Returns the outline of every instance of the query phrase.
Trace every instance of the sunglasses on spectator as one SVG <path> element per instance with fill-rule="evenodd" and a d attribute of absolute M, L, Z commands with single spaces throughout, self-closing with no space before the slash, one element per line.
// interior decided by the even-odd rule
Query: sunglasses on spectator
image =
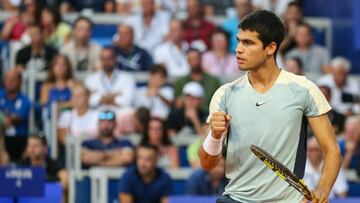
<path fill-rule="evenodd" d="M 99 120 L 115 120 L 115 114 L 112 112 L 101 112 L 99 115 Z"/>

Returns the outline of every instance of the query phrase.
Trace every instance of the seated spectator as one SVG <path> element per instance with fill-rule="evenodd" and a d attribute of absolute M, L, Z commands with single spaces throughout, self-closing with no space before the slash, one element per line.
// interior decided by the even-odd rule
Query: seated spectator
<path fill-rule="evenodd" d="M 344 125 L 346 117 L 342 114 L 338 112 L 334 109 L 333 108 L 327 113 L 331 122 L 336 135 L 338 135 L 342 133 L 344 129 Z M 322 92 L 329 103 L 330 103 L 332 95 L 331 89 L 327 86 L 321 85 L 323 86 L 319 86 L 320 91 Z"/>
<path fill-rule="evenodd" d="M 199 0 L 187 0 L 187 11 L 188 17 L 185 21 L 184 26 L 184 33 L 185 39 L 190 45 L 191 43 L 191 47 L 196 47 L 203 50 L 210 49 L 211 43 L 211 36 L 212 34 L 216 29 L 215 25 L 205 20 L 201 7 Z"/>
<path fill-rule="evenodd" d="M 285 69 L 289 72 L 293 73 L 297 75 L 303 75 L 303 68 L 302 63 L 300 59 L 296 57 L 291 57 L 293 58 L 287 58 L 285 61 Z"/>
<path fill-rule="evenodd" d="M 118 28 L 116 38 L 117 38 L 114 43 L 114 48 L 116 56 L 117 66 L 119 70 L 130 71 L 148 71 L 153 64 L 152 58 L 147 51 L 139 47 L 133 43 L 134 37 L 134 33 L 133 28 L 129 25 L 120 25 Z"/>
<path fill-rule="evenodd" d="M 293 1 L 288 4 L 285 12 L 283 16 L 283 20 L 286 31 L 285 34 L 284 39 L 280 45 L 279 50 L 280 55 L 284 55 L 290 50 L 295 47 L 296 47 L 295 36 L 298 26 L 303 20 L 303 12 L 301 7 L 299 3 L 294 1 Z"/>
<path fill-rule="evenodd" d="M 222 26 L 222 28 L 230 34 L 229 45 L 229 50 L 231 53 L 235 53 L 235 50 L 238 43 L 236 37 L 239 31 L 238 26 L 240 23 L 242 18 L 253 11 L 254 9 L 251 0 L 235 0 L 234 2 L 237 14 L 236 16 L 232 16 L 226 19 Z"/>
<path fill-rule="evenodd" d="M 56 48 L 59 49 L 67 42 L 70 40 L 71 28 L 68 24 L 62 22 L 60 13 L 55 9 L 53 9 L 49 7 L 46 7 L 42 9 L 41 18 L 41 24 L 44 30 L 44 34 L 46 41 L 45 39 L 46 44 Z"/>
<path fill-rule="evenodd" d="M 63 55 L 58 55 L 53 58 L 47 78 L 43 84 L 41 88 L 40 97 L 40 102 L 44 107 L 49 108 L 53 102 L 59 103 L 58 104 L 59 109 L 64 109 L 72 107 L 70 100 L 72 95 L 72 90 L 75 84 L 75 80 L 74 80 L 71 66 L 69 61 L 67 57 Z"/>
<path fill-rule="evenodd" d="M 147 126 L 151 116 L 150 115 L 150 111 L 145 107 L 141 107 L 137 109 L 134 114 L 134 119 L 133 124 L 134 122 L 135 133 L 142 135 L 146 133 Z"/>
<path fill-rule="evenodd" d="M 64 45 L 60 52 L 68 57 L 72 66 L 74 73 L 81 72 L 93 72 L 101 69 L 100 59 L 101 47 L 95 43 L 90 40 L 92 29 L 92 23 L 90 19 L 85 17 L 80 17 L 75 20 L 73 27 L 73 39 Z"/>
<path fill-rule="evenodd" d="M 97 107 L 100 105 L 109 105 L 119 107 L 130 107 L 132 104 L 136 86 L 134 78 L 129 74 L 125 72 L 120 71 L 116 69 L 116 60 L 114 52 L 112 48 L 104 48 L 101 52 L 101 56 L 102 70 L 92 74 L 86 78 L 85 83 L 86 87 L 90 90 L 91 94 L 89 102 L 92 107 Z"/>
<path fill-rule="evenodd" d="M 202 66 L 205 72 L 218 77 L 222 76 L 233 75 L 238 75 L 240 71 L 239 72 L 238 66 L 235 55 L 229 53 L 228 48 L 229 38 L 228 33 L 222 30 L 218 30 L 213 33 L 211 40 L 211 49 L 203 54 L 202 59 Z"/>
<path fill-rule="evenodd" d="M 221 195 L 224 191 L 224 189 L 228 182 L 227 181 L 225 177 L 225 160 L 226 159 L 222 158 L 221 159 L 214 169 L 213 168 L 210 172 L 206 171 L 201 168 L 196 169 L 191 175 L 188 179 L 186 185 L 186 194 L 189 195 L 198 196 L 202 196 Z"/>
<path fill-rule="evenodd" d="M 155 63 L 159 64 L 163 64 L 165 66 L 170 77 L 176 77 L 183 76 L 189 73 L 189 65 L 187 61 L 186 52 L 189 48 L 188 44 L 184 41 L 183 36 L 183 27 L 182 22 L 178 19 L 174 19 L 170 21 L 169 29 L 168 40 L 159 45 L 154 51 L 154 59 Z"/>
<path fill-rule="evenodd" d="M 330 73 L 320 78 L 317 82 L 319 85 L 323 85 L 328 86 L 331 90 L 332 96 L 330 102 L 331 106 L 337 111 L 347 116 L 357 112 L 355 103 L 349 102 L 344 102 L 342 98 L 342 94 L 345 93 L 358 95 L 360 91 L 359 83 L 355 80 L 348 77 L 350 71 L 351 65 L 348 59 L 341 57 L 336 57 L 330 61 Z"/>
<path fill-rule="evenodd" d="M 186 133 L 201 135 L 200 136 L 204 134 L 204 130 L 203 126 L 206 120 L 207 113 L 201 110 L 201 104 L 203 100 L 204 96 L 204 90 L 202 86 L 197 82 L 188 82 L 183 88 L 183 100 L 184 102 L 183 107 L 174 109 L 170 112 L 167 120 L 168 134 L 172 137 L 184 129 Z M 190 132 L 185 130 L 190 129 Z"/>
<path fill-rule="evenodd" d="M 159 167 L 164 168 L 178 168 L 180 164 L 178 150 L 178 148 L 172 144 L 170 139 L 168 136 L 166 129 L 165 123 L 163 119 L 153 117 L 149 121 L 147 131 L 144 135 L 142 139 L 141 143 L 149 144 L 153 145 L 157 147 L 159 151 L 158 164 Z"/>
<path fill-rule="evenodd" d="M 28 122 L 31 105 L 29 98 L 24 94 L 20 92 L 21 85 L 22 79 L 21 74 L 15 69 L 10 69 L 6 74 L 4 81 L 5 87 L 4 89 L 0 90 L 0 110 L 2 114 L 2 129 L 4 130 L 5 140 L 5 146 L 8 153 L 11 161 L 17 161 L 21 158 L 26 147 L 27 138 L 28 134 Z"/>
<path fill-rule="evenodd" d="M 101 111 L 98 116 L 99 122 L 99 134 L 98 138 L 93 139 L 84 141 L 82 145 L 81 156 L 82 163 L 85 167 L 98 166 L 126 166 L 130 165 L 133 161 L 134 154 L 133 153 L 133 147 L 131 143 L 126 140 L 122 140 L 115 138 L 114 131 L 116 123 L 115 121 L 116 119 L 115 113 L 111 111 Z"/>
<path fill-rule="evenodd" d="M 123 174 L 119 182 L 119 201 L 122 203 L 167 203 L 172 187 L 172 181 L 170 177 L 166 172 L 161 169 L 157 167 L 157 162 L 159 151 L 157 147 L 152 145 L 146 144 L 142 144 L 137 147 L 136 152 L 136 166 L 129 169 Z"/>
<path fill-rule="evenodd" d="M 46 139 L 44 135 L 40 134 L 41 135 L 30 135 L 27 142 L 26 151 L 26 157 L 19 162 L 18 165 L 23 166 L 45 167 L 46 181 L 60 181 L 62 187 L 63 193 L 63 199 L 67 199 L 68 181 L 68 173 L 61 164 L 47 156 L 48 151 Z"/>
<path fill-rule="evenodd" d="M 326 69 L 328 64 L 330 60 L 330 56 L 329 52 L 326 48 L 319 45 L 314 44 L 314 38 L 311 27 L 307 24 L 301 22 L 296 30 L 295 37 L 295 41 L 297 46 L 290 50 L 285 56 L 285 58 L 297 57 L 300 58 L 303 64 L 305 74 L 306 73 L 316 73 L 320 74 Z"/>
<path fill-rule="evenodd" d="M 21 49 L 17 52 L 15 60 L 17 68 L 28 71 L 38 72 L 43 71 L 48 69 L 53 57 L 57 54 L 57 50 L 49 46 L 45 45 L 44 40 L 44 34 L 41 25 L 32 25 L 27 29 L 27 33 L 28 33 L 31 39 L 31 44 Z"/>
<path fill-rule="evenodd" d="M 167 78 L 167 74 L 166 70 L 163 66 L 159 65 L 155 65 L 150 71 L 149 81 L 147 86 L 141 87 L 137 89 L 136 99 L 134 102 L 136 107 L 147 107 L 150 111 L 152 116 L 158 117 L 163 119 L 167 118 L 172 104 L 174 99 L 173 96 L 173 89 L 170 87 L 165 85 Z"/>
<path fill-rule="evenodd" d="M 359 128 L 360 124 L 360 120 L 358 116 L 351 116 L 346 119 L 345 123 L 345 127 L 344 134 L 343 138 L 339 140 L 339 144 L 342 156 L 343 157 L 342 162 L 342 167 L 345 169 L 355 169 L 360 160 L 360 130 Z"/>
<path fill-rule="evenodd" d="M 32 24 L 40 22 L 41 6 L 40 4 L 39 6 L 39 1 L 33 0 L 25 0 L 21 3 L 24 10 L 22 12 L 19 6 L 15 10 L 15 14 L 7 19 L 6 20 L 2 28 L 1 33 L 1 39 L 3 40 L 16 41 L 20 40 L 22 36 L 26 31 L 27 27 Z"/>
<path fill-rule="evenodd" d="M 135 43 L 142 47 L 150 53 L 152 53 L 153 49 L 164 40 L 165 37 L 168 32 L 168 26 L 170 19 L 170 15 L 166 12 L 159 10 L 156 11 L 155 4 L 155 0 L 141 0 L 141 11 L 137 14 L 133 15 L 133 16 L 126 20 L 127 24 L 132 26 L 134 30 L 135 39 Z"/>
<path fill-rule="evenodd" d="M 307 144 L 307 158 L 304 177 L 304 182 L 305 182 L 311 191 L 315 190 L 320 180 L 322 170 L 323 160 L 323 155 L 319 145 L 316 140 L 315 137 L 312 137 L 308 139 Z M 349 189 L 349 187 L 342 169 L 341 167 L 337 179 L 329 195 L 330 200 L 331 199 L 338 198 L 343 198 L 347 197 L 347 193 Z"/>
<path fill-rule="evenodd" d="M 252 2 L 255 8 L 257 9 L 264 10 L 268 10 L 274 12 L 276 15 L 281 16 L 284 14 L 287 7 L 290 2 L 294 0 L 252 0 Z"/>
<path fill-rule="evenodd" d="M 191 81 L 195 81 L 200 83 L 205 91 L 203 96 L 203 100 L 201 108 L 204 112 L 208 112 L 208 108 L 210 103 L 211 97 L 220 86 L 220 82 L 219 79 L 206 73 L 201 65 L 202 57 L 201 53 L 195 49 L 191 49 L 188 53 L 188 62 L 190 66 L 190 74 L 179 78 L 175 81 L 174 88 L 175 92 L 176 104 L 177 107 L 181 107 L 183 102 L 181 101 L 182 91 L 185 84 Z"/>

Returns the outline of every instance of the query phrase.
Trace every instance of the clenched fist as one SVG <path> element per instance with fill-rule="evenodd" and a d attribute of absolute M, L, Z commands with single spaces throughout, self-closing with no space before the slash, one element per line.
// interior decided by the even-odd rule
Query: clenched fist
<path fill-rule="evenodd" d="M 220 139 L 224 133 L 227 129 L 230 121 L 231 120 L 231 116 L 226 114 L 225 112 L 214 112 L 211 117 L 210 123 L 211 133 L 212 131 L 212 136 L 217 139 Z"/>

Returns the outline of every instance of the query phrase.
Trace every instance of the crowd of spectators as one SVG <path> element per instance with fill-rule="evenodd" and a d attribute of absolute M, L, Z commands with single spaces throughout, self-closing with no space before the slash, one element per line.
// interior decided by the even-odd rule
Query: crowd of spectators
<path fill-rule="evenodd" d="M 278 66 L 297 75 L 316 74 L 322 76 L 315 80 L 333 108 L 329 115 L 338 138 L 343 157 L 343 169 L 360 169 L 360 106 L 356 98 L 360 93 L 360 82 L 349 77 L 351 65 L 348 59 L 340 56 L 333 57 L 327 48 L 315 42 L 312 27 L 305 22 L 301 6 L 297 1 L 283 0 L 241 0 L 225 1 L 220 5 L 214 1 L 188 0 L 177 1 L 159 0 L 136 0 L 132 1 L 112 0 L 57 0 L 53 1 L 37 0 L 2 0 L 0 5 L 2 10 L 12 12 L 11 16 L 5 20 L 1 30 L 1 39 L 9 43 L 11 67 L 4 67 L 4 84 L 0 92 L 0 165 L 12 163 L 27 165 L 46 165 L 49 180 L 61 180 L 66 195 L 67 187 L 67 173 L 64 169 L 67 136 L 79 137 L 83 140 L 81 154 L 82 168 L 97 166 L 129 167 L 119 184 L 119 199 L 123 202 L 166 202 L 166 198 L 171 192 L 171 179 L 164 169 L 175 169 L 182 167 L 179 147 L 172 142 L 174 137 L 191 135 L 194 141 L 187 148 L 188 165 L 194 169 L 187 185 L 187 194 L 200 195 L 220 194 L 226 182 L 224 175 L 224 163 L 209 173 L 200 169 L 197 152 L 207 128 L 206 122 L 210 100 L 215 91 L 220 87 L 223 77 L 246 74 L 238 70 L 235 53 L 238 25 L 246 14 L 258 9 L 272 10 L 283 19 L 287 33 L 277 57 Z M 80 16 L 72 23 L 62 20 L 63 16 L 74 11 L 102 12 L 122 14 L 126 19 L 118 26 L 110 44 L 103 46 L 92 40 L 93 22 L 91 16 Z M 57 119 L 58 161 L 48 158 L 48 148 L 45 137 L 28 131 L 29 127 L 30 111 L 37 104 L 41 106 L 42 119 L 49 119 L 52 103 L 57 103 Z M 309 157 L 304 180 L 316 185 L 322 159 L 316 140 L 310 138 L 308 150 Z M 28 75 L 44 72 L 48 75 L 37 90 L 39 96 L 32 102 L 21 87 L 26 81 Z M 340 186 L 334 188 L 334 196 L 346 197 L 348 187 L 342 176 Z M 218 14 L 227 16 L 222 24 L 215 24 L 209 19 Z M 145 84 L 137 82 L 136 73 L 148 73 Z M 133 143 L 128 141 L 129 134 L 139 135 L 139 143 Z M 186 13 L 185 18 L 177 18 L 177 13 Z M 147 186 L 154 189 L 151 194 L 146 190 Z M 36 126 L 40 132 L 44 126 Z"/>

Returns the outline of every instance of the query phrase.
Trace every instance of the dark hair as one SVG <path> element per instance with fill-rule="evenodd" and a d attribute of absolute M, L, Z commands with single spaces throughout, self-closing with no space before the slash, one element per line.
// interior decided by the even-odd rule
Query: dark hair
<path fill-rule="evenodd" d="M 274 54 L 274 58 L 276 58 L 276 55 L 281 43 L 284 38 L 285 32 L 285 28 L 283 24 L 279 18 L 273 12 L 262 10 L 246 15 L 242 20 L 238 27 L 242 30 L 249 30 L 253 32 L 258 32 L 258 37 L 262 42 L 264 48 L 270 44 L 270 43 L 275 42 L 277 47 Z"/>
<path fill-rule="evenodd" d="M 303 26 L 301 27 L 306 27 L 311 34 L 312 34 L 312 31 L 313 29 L 310 24 L 309 24 L 305 22 L 300 22 L 297 27 Z"/>
<path fill-rule="evenodd" d="M 294 60 L 298 65 L 300 69 L 303 69 L 303 64 L 300 58 L 298 57 L 291 57 L 286 60 Z"/>
<path fill-rule="evenodd" d="M 54 24 L 57 26 L 62 20 L 61 15 L 57 9 L 46 6 L 47 7 L 44 7 L 42 11 L 46 11 L 45 10 L 49 12 L 50 12 L 54 19 Z"/>
<path fill-rule="evenodd" d="M 228 44 L 229 44 L 230 36 L 229 32 L 228 32 L 221 28 L 217 28 L 211 35 L 211 39 L 212 39 L 214 35 L 219 34 L 223 34 L 225 36 L 227 43 Z"/>
<path fill-rule="evenodd" d="M 65 61 L 66 70 L 65 73 L 65 80 L 69 80 L 74 78 L 73 75 L 71 64 L 67 56 L 60 54 L 58 54 L 53 58 L 51 62 L 49 71 L 48 72 L 48 76 L 46 81 L 49 82 L 55 82 L 56 78 L 55 77 L 54 71 L 54 67 L 57 61 L 61 58 L 63 58 Z"/>
<path fill-rule="evenodd" d="M 159 73 L 165 77 L 167 77 L 167 71 L 164 65 L 160 64 L 156 64 L 155 66 L 154 64 L 150 70 L 150 73 L 151 75 Z"/>
<path fill-rule="evenodd" d="M 159 150 L 157 146 L 147 143 L 140 143 L 137 147 L 137 149 L 142 148 L 153 150 L 156 154 L 159 154 Z"/>
<path fill-rule="evenodd" d="M 148 122 L 148 124 L 145 132 L 142 138 L 141 143 L 149 143 L 149 136 L 148 132 L 151 120 L 152 121 L 157 121 L 161 123 L 162 125 L 162 137 L 161 144 L 164 145 L 172 145 L 172 143 L 167 133 L 167 130 L 165 122 L 163 119 L 156 117 L 151 117 Z"/>
<path fill-rule="evenodd" d="M 39 132 L 37 133 L 32 134 L 27 138 L 30 139 L 36 139 L 40 141 L 43 146 L 47 146 L 47 141 L 44 133 L 43 132 Z"/>
<path fill-rule="evenodd" d="M 78 17 L 75 21 L 74 20 L 73 27 L 76 27 L 77 23 L 81 21 L 83 21 L 87 22 L 90 26 L 92 28 L 93 27 L 93 23 L 90 18 L 83 16 Z"/>
<path fill-rule="evenodd" d="M 291 1 L 293 2 L 289 2 L 287 6 L 288 8 L 294 6 L 298 7 L 301 11 L 301 7 L 299 3 L 295 1 Z"/>
<path fill-rule="evenodd" d="M 328 92 L 331 97 L 331 92 L 332 94 L 331 89 L 329 86 L 325 85 L 321 85 L 320 84 L 319 89 L 326 89 L 324 90 L 328 91 Z"/>

